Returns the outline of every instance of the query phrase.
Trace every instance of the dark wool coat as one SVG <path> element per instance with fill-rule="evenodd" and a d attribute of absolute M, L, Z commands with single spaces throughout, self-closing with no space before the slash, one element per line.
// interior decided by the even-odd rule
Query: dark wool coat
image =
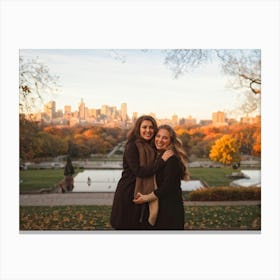
<path fill-rule="evenodd" d="M 154 191 L 159 200 L 159 210 L 156 225 L 155 223 L 154 229 L 165 230 L 173 230 L 184 229 L 184 211 L 182 195 L 181 184 L 181 176 L 183 171 L 182 166 L 179 159 L 174 155 L 167 160 L 165 167 L 158 171 L 156 177 L 157 185 L 158 189 Z"/>
<path fill-rule="evenodd" d="M 115 193 L 112 208 L 110 219 L 110 222 L 113 228 L 117 229 L 128 230 L 134 230 L 145 229 L 143 224 L 140 222 L 141 210 L 144 206 L 135 204 L 133 201 L 134 197 L 134 192 L 136 180 L 136 177 L 146 177 L 151 176 L 156 173 L 156 171 L 163 167 L 165 164 L 163 160 L 159 159 L 153 166 L 149 167 L 141 167 L 139 163 L 139 155 L 138 150 L 134 142 L 129 142 L 126 146 L 124 153 L 123 160 L 123 170 L 121 178 L 118 183 Z"/>

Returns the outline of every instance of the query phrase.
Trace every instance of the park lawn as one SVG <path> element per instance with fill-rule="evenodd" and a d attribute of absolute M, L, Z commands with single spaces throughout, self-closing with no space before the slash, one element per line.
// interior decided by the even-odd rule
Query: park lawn
<path fill-rule="evenodd" d="M 233 179 L 228 178 L 227 176 L 232 174 L 233 170 L 231 167 L 223 167 L 221 168 L 191 168 L 189 169 L 190 175 L 192 180 L 198 180 L 205 181 L 210 187 L 213 186 L 228 186 L 229 184 Z"/>
<path fill-rule="evenodd" d="M 31 191 L 38 190 L 42 188 L 46 188 L 53 187 L 56 185 L 64 178 L 63 169 L 44 169 L 40 170 L 28 170 L 20 171 L 20 191 Z"/>
<path fill-rule="evenodd" d="M 48 188 L 53 187 L 59 183 L 64 177 L 63 173 L 63 169 L 47 169 L 43 170 L 20 170 L 20 192 L 31 191 L 37 191 L 43 188 Z M 190 174 L 193 180 L 202 180 L 206 181 L 209 186 L 228 186 L 232 179 L 227 178 L 226 176 L 232 173 L 232 168 L 223 167 L 225 168 L 190 168 Z M 78 168 L 75 173 L 76 174 L 81 171 Z"/>
<path fill-rule="evenodd" d="M 81 231 L 86 230 L 111 230 L 109 219 L 111 210 L 111 206 L 56 206 L 52 207 L 42 206 L 20 206 L 20 230 L 24 231 L 33 230 L 49 230 L 53 231 L 60 230 L 69 230 L 73 231 L 77 230 Z M 185 206 L 185 230 L 261 230 L 261 206 Z"/>
<path fill-rule="evenodd" d="M 37 191 L 43 188 L 50 188 L 56 186 L 64 177 L 64 170 L 62 169 L 42 169 L 38 170 L 21 170 L 20 173 L 20 192 L 31 191 Z M 76 171 L 75 169 L 75 174 L 76 174 L 81 171 L 78 168 Z"/>

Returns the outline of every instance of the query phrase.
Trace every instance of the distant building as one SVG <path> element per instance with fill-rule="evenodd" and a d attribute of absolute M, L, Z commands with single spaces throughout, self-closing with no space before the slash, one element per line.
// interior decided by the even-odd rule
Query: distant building
<path fill-rule="evenodd" d="M 126 103 L 122 103 L 121 106 L 121 120 L 123 121 L 127 121 L 128 117 L 127 119 L 127 104 Z"/>
<path fill-rule="evenodd" d="M 110 108 L 109 106 L 110 117 L 113 119 L 117 118 L 118 114 L 118 111 L 116 106 L 111 106 Z"/>
<path fill-rule="evenodd" d="M 63 112 L 60 108 L 59 110 L 57 110 L 55 114 L 55 118 L 63 118 Z"/>
<path fill-rule="evenodd" d="M 132 123 L 133 123 L 137 120 L 138 116 L 138 113 L 137 112 L 133 112 L 132 117 Z"/>
<path fill-rule="evenodd" d="M 236 119 L 232 118 L 228 119 L 226 119 L 226 121 L 228 124 L 229 125 L 233 125 L 238 123 L 238 121 Z"/>
<path fill-rule="evenodd" d="M 127 103 L 122 103 L 119 110 L 114 106 L 102 105 L 101 108 L 95 109 L 91 109 L 86 107 L 82 98 L 81 101 L 78 105 L 78 110 L 72 111 L 71 105 L 65 105 L 63 113 L 61 109 L 56 111 L 56 101 L 50 101 L 44 105 L 44 111 L 36 114 L 25 115 L 25 119 L 31 119 L 43 124 L 52 125 L 50 124 L 63 126 L 64 125 L 89 125 L 100 126 L 130 128 L 138 117 L 138 112 L 133 112 L 131 119 L 128 117 L 127 110 Z M 168 124 L 172 126 L 181 125 L 190 127 L 197 126 L 197 120 L 190 115 L 189 117 L 179 119 L 178 115 L 174 113 L 171 118 L 158 119 L 155 113 L 151 112 L 148 114 L 155 118 L 158 124 Z M 200 120 L 199 125 L 202 126 L 209 126 L 207 125 L 219 126 L 234 125 L 238 121 L 234 119 L 227 119 L 223 111 L 212 112 L 212 120 Z M 261 116 L 249 117 L 248 115 L 240 118 L 240 123 L 250 124 L 261 123 Z"/>
<path fill-rule="evenodd" d="M 177 125 L 178 123 L 178 115 L 174 114 L 172 117 L 172 123 L 173 125 Z"/>
<path fill-rule="evenodd" d="M 172 120 L 171 119 L 167 119 L 166 118 L 162 119 L 157 119 L 157 122 L 158 126 L 165 124 L 170 125 L 172 128 L 174 125 L 174 124 Z"/>
<path fill-rule="evenodd" d="M 48 120 L 51 120 L 55 118 L 56 110 L 56 102 L 54 101 L 49 101 L 48 103 L 44 105 L 44 111 L 45 115 Z"/>
<path fill-rule="evenodd" d="M 215 126 L 225 126 L 229 124 L 225 121 L 225 113 L 221 111 L 217 111 L 219 112 L 213 112 L 212 115 L 212 125 Z"/>
<path fill-rule="evenodd" d="M 71 106 L 69 105 L 65 105 L 64 108 L 64 118 L 68 120 L 72 117 Z"/>
<path fill-rule="evenodd" d="M 94 118 L 95 120 L 98 116 L 97 113 L 97 109 L 89 109 L 88 112 L 88 117 L 90 118 Z"/>
<path fill-rule="evenodd" d="M 199 125 L 202 126 L 207 126 L 212 124 L 212 120 L 200 120 Z"/>
<path fill-rule="evenodd" d="M 246 124 L 250 124 L 259 123 L 261 122 L 261 117 L 262 116 L 258 115 L 254 117 L 249 117 L 247 114 L 246 116 L 241 118 L 240 121 L 240 123 Z"/>
<path fill-rule="evenodd" d="M 79 119 L 74 117 L 72 117 L 69 121 L 69 125 L 72 126 L 78 125 L 79 123 Z"/>
<path fill-rule="evenodd" d="M 107 116 L 109 113 L 109 106 L 107 105 L 102 105 L 101 108 L 101 115 L 103 115 Z"/>
<path fill-rule="evenodd" d="M 79 119 L 84 120 L 86 119 L 86 113 L 85 102 L 84 104 L 83 99 L 81 99 L 81 101 L 79 105 L 79 110 L 78 108 L 79 112 L 78 113 Z"/>
<path fill-rule="evenodd" d="M 197 123 L 196 119 L 194 118 L 190 115 L 189 117 L 185 119 L 185 125 L 188 126 L 195 126 Z"/>

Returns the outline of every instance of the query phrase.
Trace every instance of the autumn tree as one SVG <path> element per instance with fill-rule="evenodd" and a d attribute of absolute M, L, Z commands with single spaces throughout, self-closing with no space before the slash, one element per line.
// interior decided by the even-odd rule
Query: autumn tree
<path fill-rule="evenodd" d="M 58 136 L 50 134 L 46 132 L 40 131 L 42 132 L 39 132 L 36 138 L 37 138 L 37 142 L 39 147 L 40 147 L 41 152 L 36 154 L 38 155 L 36 156 L 41 156 L 45 157 L 46 156 L 54 156 L 66 154 L 68 149 L 68 142 L 63 139 L 62 139 Z"/>
<path fill-rule="evenodd" d="M 255 140 L 253 146 L 253 155 L 257 156 L 261 156 L 261 128 L 259 124 L 256 129 L 254 133 L 253 137 Z"/>
<path fill-rule="evenodd" d="M 40 129 L 39 128 L 37 124 L 37 123 L 28 120 L 22 115 L 21 114 L 19 118 L 20 128 L 20 157 L 23 161 L 28 160 L 33 159 L 36 154 L 36 153 L 40 152 L 40 148 L 37 141 L 37 136 Z"/>
<path fill-rule="evenodd" d="M 225 135 L 220 138 L 220 139 L 216 140 L 215 144 L 212 147 L 209 156 L 211 160 L 219 162 L 226 165 L 229 165 L 236 162 L 240 162 L 240 158 L 239 147 L 238 141 L 230 135 Z"/>

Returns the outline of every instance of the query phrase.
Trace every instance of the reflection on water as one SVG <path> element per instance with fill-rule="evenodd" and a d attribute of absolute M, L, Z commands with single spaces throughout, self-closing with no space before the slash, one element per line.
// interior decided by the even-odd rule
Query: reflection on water
<path fill-rule="evenodd" d="M 84 170 L 84 171 L 77 174 L 74 178 L 74 187 L 73 192 L 114 192 L 116 188 L 118 181 L 119 180 L 121 176 L 122 170 L 118 169 L 114 169 L 110 170 Z"/>
<path fill-rule="evenodd" d="M 116 188 L 118 182 L 121 177 L 122 170 L 118 169 L 106 170 L 97 169 L 99 170 L 85 170 L 77 174 L 74 178 L 74 187 L 73 192 L 115 192 Z M 189 191 L 201 188 L 204 185 L 198 180 L 193 180 L 189 181 L 182 181 L 181 187 L 183 191 Z"/>
<path fill-rule="evenodd" d="M 77 174 L 74 178 L 74 187 L 73 192 L 115 192 L 116 188 L 118 182 L 121 177 L 122 169 L 100 169 L 94 170 L 85 170 Z M 234 186 L 242 186 L 246 187 L 253 186 L 261 186 L 261 180 L 260 176 L 261 172 L 260 170 L 243 170 L 242 172 L 247 178 L 235 180 L 229 185 Z M 189 181 L 181 181 L 181 187 L 183 191 L 190 191 L 205 187 L 200 180 L 191 180 Z"/>

